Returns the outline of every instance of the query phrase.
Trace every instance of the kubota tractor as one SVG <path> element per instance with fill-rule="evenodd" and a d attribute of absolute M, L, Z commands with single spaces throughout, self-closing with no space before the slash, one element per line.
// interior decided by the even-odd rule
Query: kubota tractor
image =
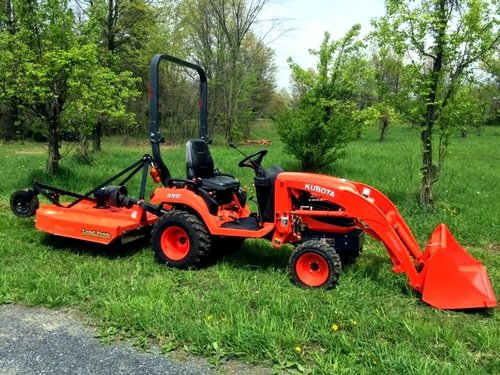
<path fill-rule="evenodd" d="M 205 72 L 201 67 L 168 55 L 156 55 L 151 62 L 150 135 L 152 152 L 84 195 L 34 182 L 32 189 L 16 191 L 11 198 L 11 207 L 16 216 L 27 217 L 36 214 L 36 229 L 55 235 L 106 244 L 116 241 L 125 242 L 150 232 L 153 249 L 159 261 L 178 268 L 194 268 L 204 266 L 215 252 L 240 246 L 246 238 L 266 238 L 277 250 L 286 244 L 296 245 L 289 262 L 292 277 L 297 284 L 309 287 L 329 288 L 336 284 L 343 263 L 354 261 L 362 249 L 365 233 L 383 242 L 393 264 L 393 271 L 406 273 L 411 286 L 421 294 L 424 301 L 438 309 L 492 308 L 498 305 L 484 267 L 456 242 L 444 224 L 440 224 L 432 234 L 426 248 L 423 252 L 394 204 L 380 192 L 366 184 L 318 174 L 286 172 L 276 165 L 266 168 L 261 164 L 268 151 L 263 150 L 243 158 L 237 166 L 253 168 L 258 212 L 250 213 L 246 195 L 235 177 L 218 172 L 210 153 L 207 126 L 207 81 Z M 198 72 L 200 84 L 200 139 L 190 139 L 186 145 L 187 178 L 173 178 L 160 155 L 161 135 L 158 126 L 158 84 L 159 64 L 164 60 Z M 143 172 L 138 199 L 129 196 L 125 185 L 134 174 Z M 155 182 L 161 184 L 146 201 L 146 186 L 148 170 Z M 38 205 L 37 194 L 43 195 L 51 204 Z M 61 196 L 73 197 L 74 201 L 60 200 Z M 121 178 L 117 185 L 110 184 Z"/>

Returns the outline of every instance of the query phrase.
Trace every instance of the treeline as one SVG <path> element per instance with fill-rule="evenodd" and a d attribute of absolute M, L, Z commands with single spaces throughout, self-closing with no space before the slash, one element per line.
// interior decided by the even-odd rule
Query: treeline
<path fill-rule="evenodd" d="M 273 52 L 253 30 L 258 15 L 269 0 L 248 1 L 210 0 L 5 0 L 0 9 L 0 135 L 5 140 L 28 137 L 49 141 L 48 173 L 56 170 L 60 159 L 60 144 L 63 139 L 78 139 L 80 156 L 88 158 L 92 150 L 99 150 L 101 135 L 121 133 L 131 134 L 140 129 L 143 134 L 147 125 L 149 61 L 155 53 L 167 53 L 197 63 L 205 68 L 210 82 L 209 125 L 211 133 L 221 133 L 227 141 L 248 132 L 250 122 L 258 116 L 265 116 L 271 97 L 275 90 L 275 69 L 273 63 Z M 196 79 L 182 69 L 166 65 L 161 71 L 161 121 L 170 125 L 163 128 L 169 141 L 183 141 L 188 137 L 197 134 L 196 106 L 197 102 Z"/>
<path fill-rule="evenodd" d="M 276 92 L 274 57 L 264 38 L 273 25 L 273 20 L 265 22 L 258 17 L 269 0 L 5 0 L 0 7 L 0 137 L 7 140 L 27 137 L 46 140 L 49 146 L 47 172 L 56 171 L 60 158 L 60 146 L 63 139 L 78 139 L 78 153 L 84 159 L 90 158 L 94 150 L 99 150 L 102 134 L 137 134 L 143 140 L 148 121 L 149 60 L 156 53 L 167 53 L 198 64 L 205 68 L 209 82 L 209 132 L 226 142 L 248 136 L 251 122 L 258 117 L 273 117 L 288 152 L 296 156 L 306 170 L 322 170 L 343 155 L 343 146 L 360 135 L 364 126 L 380 126 L 380 141 L 384 140 L 392 122 L 405 122 L 419 129 L 422 149 L 421 199 L 426 205 L 432 203 L 432 185 L 436 182 L 443 167 L 450 136 L 457 133 L 464 137 L 471 131 L 479 133 L 483 125 L 500 123 L 500 59 L 499 3 L 495 0 L 423 0 L 417 1 L 385 0 L 386 14 L 373 22 L 374 30 L 370 35 L 362 35 L 358 24 L 336 41 L 327 32 L 319 48 L 311 51 L 318 61 L 315 69 L 305 69 L 290 59 L 292 92 Z M 170 64 L 162 67 L 160 74 L 160 124 L 166 141 L 178 143 L 197 135 L 197 78 L 185 70 Z"/>

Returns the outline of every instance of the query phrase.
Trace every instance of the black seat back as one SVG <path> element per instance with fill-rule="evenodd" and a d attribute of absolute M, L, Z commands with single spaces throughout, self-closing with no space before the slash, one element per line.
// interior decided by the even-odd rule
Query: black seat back
<path fill-rule="evenodd" d="M 199 178 L 207 178 L 214 177 L 214 162 L 207 143 L 201 139 L 191 139 L 186 144 L 186 167 L 188 179 Z"/>

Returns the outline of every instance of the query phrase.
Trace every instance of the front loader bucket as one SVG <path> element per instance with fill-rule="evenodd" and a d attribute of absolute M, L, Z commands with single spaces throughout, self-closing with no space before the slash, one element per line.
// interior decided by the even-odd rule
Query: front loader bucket
<path fill-rule="evenodd" d="M 421 260 L 423 264 L 422 272 L 424 276 L 422 290 L 422 299 L 427 303 L 440 309 L 459 309 L 492 308 L 497 306 L 497 301 L 484 266 L 459 245 L 449 231 L 445 224 L 440 224 L 433 232 Z"/>

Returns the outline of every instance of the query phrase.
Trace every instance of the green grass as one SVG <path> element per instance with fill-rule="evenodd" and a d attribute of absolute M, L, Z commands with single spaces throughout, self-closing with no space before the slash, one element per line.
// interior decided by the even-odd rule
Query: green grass
<path fill-rule="evenodd" d="M 140 345 L 158 344 L 165 353 L 175 349 L 209 357 L 213 363 L 232 358 L 263 364 L 277 371 L 319 373 L 492 374 L 500 369 L 500 314 L 496 311 L 466 313 L 436 310 L 423 303 L 407 284 L 406 276 L 393 274 L 388 256 L 378 243 L 370 240 L 357 264 L 344 269 L 336 289 L 329 291 L 299 289 L 291 283 L 287 267 L 290 248 L 275 250 L 264 241 L 248 240 L 242 249 L 214 266 L 200 271 L 180 271 L 159 265 L 154 260 L 148 243 L 134 244 L 118 251 L 75 241 L 54 238 L 34 230 L 33 220 L 16 219 L 10 212 L 7 199 L 14 189 L 27 187 L 32 178 L 82 192 L 86 191 L 150 151 L 146 143 L 109 139 L 104 144 L 105 151 L 89 166 L 81 165 L 71 153 L 62 160 L 62 173 L 51 177 L 43 175 L 46 147 L 35 143 L 3 144 L 0 153 L 0 226 L 0 302 L 53 307 L 71 306 L 89 315 L 100 326 L 101 338 L 105 341 L 121 337 L 135 337 Z M 422 210 L 417 204 L 419 152 L 418 135 L 409 128 L 393 128 L 384 144 L 377 141 L 376 129 L 371 129 L 348 147 L 347 157 L 331 169 L 332 174 L 371 184 L 387 194 L 397 205 L 422 245 L 438 222 L 446 222 L 459 241 L 486 264 L 496 295 L 500 295 L 500 263 L 498 230 L 500 206 L 497 196 L 499 176 L 497 147 L 500 137 L 500 128 L 490 128 L 481 136 L 453 140 L 445 174 L 435 187 L 439 203 L 434 211 Z M 281 165 L 289 171 L 300 166 L 292 157 L 283 154 L 281 144 L 268 124 L 258 123 L 254 138 L 274 139 L 264 163 Z M 238 153 L 228 148 L 214 145 L 212 152 L 217 165 L 225 172 L 236 174 L 251 191 L 251 171 L 237 169 Z M 184 146 L 163 150 L 164 158 L 175 176 L 184 176 Z M 244 152 L 258 151 L 259 146 L 244 146 Z M 134 194 L 138 186 L 128 188 Z"/>

